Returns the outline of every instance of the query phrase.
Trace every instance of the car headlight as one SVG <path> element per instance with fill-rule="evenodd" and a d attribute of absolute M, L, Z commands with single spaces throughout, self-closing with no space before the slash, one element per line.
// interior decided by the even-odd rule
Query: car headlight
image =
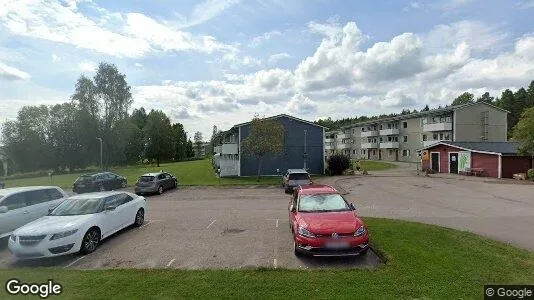
<path fill-rule="evenodd" d="M 355 231 L 354 236 L 359 237 L 364 235 L 367 231 L 364 225 L 362 225 Z"/>
<path fill-rule="evenodd" d="M 315 237 L 315 235 L 305 228 L 303 227 L 299 227 L 298 229 L 298 233 L 303 236 L 310 237 Z"/>
<path fill-rule="evenodd" d="M 59 233 L 53 234 L 50 240 L 54 240 L 62 238 L 75 234 L 78 230 L 79 229 L 73 229 L 75 230 L 71 230 Z"/>

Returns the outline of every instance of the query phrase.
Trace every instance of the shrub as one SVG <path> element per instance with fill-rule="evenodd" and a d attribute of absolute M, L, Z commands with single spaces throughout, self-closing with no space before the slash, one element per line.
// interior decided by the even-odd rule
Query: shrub
<path fill-rule="evenodd" d="M 534 180 L 534 169 L 530 169 L 527 171 L 527 175 L 528 179 L 533 180 Z"/>
<path fill-rule="evenodd" d="M 333 175 L 340 175 L 346 170 L 350 168 L 350 158 L 342 154 L 336 154 L 329 157 L 327 162 L 328 164 L 329 173 Z"/>

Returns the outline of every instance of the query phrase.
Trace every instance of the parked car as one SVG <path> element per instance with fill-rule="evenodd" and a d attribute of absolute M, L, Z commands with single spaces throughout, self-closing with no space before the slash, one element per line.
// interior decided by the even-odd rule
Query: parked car
<path fill-rule="evenodd" d="M 140 176 L 136 183 L 135 188 L 135 193 L 139 195 L 147 193 L 155 193 L 162 194 L 166 190 L 173 189 L 177 188 L 178 184 L 177 178 L 169 173 L 163 172 L 157 173 L 148 173 Z"/>
<path fill-rule="evenodd" d="M 79 252 L 85 254 L 95 251 L 99 245 L 101 240 L 130 225 L 141 226 L 144 222 L 146 210 L 146 202 L 143 197 L 125 192 L 117 191 L 113 192 L 103 192 L 72 196 L 52 210 L 48 215 L 16 229 L 10 237 L 8 244 L 9 250 L 16 256 L 22 259 L 59 256 Z"/>
<path fill-rule="evenodd" d="M 32 187 L 25 187 L 9 188 L 0 190 L 0 238 L 7 237 L 16 229 L 49 213 L 49 209 L 54 208 L 69 196 L 59 187 L 47 186 L 34 186 Z"/>
<path fill-rule="evenodd" d="M 294 188 L 298 187 L 300 185 L 308 185 L 312 183 L 312 181 L 310 175 L 306 170 L 302 169 L 288 169 L 284 176 L 283 177 L 283 181 L 282 185 L 284 188 L 286 193 L 292 192 Z"/>
<path fill-rule="evenodd" d="M 289 219 L 294 241 L 294 253 L 298 256 L 302 254 L 314 256 L 342 256 L 365 255 L 369 248 L 369 234 L 363 221 L 357 217 L 354 205 L 348 202 L 332 187 L 324 185 L 309 185 L 297 187 L 289 204 Z"/>
<path fill-rule="evenodd" d="M 110 172 L 101 172 L 103 173 L 86 174 L 81 176 L 74 182 L 72 190 L 76 193 L 81 193 L 101 191 L 109 191 L 121 188 L 127 187 L 127 178 Z"/>

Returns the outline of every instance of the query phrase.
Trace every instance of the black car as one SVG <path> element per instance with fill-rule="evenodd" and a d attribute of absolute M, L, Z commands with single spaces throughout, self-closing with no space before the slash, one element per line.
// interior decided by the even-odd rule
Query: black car
<path fill-rule="evenodd" d="M 136 183 L 135 188 L 135 193 L 139 195 L 147 193 L 155 193 L 162 194 L 165 190 L 177 188 L 178 184 L 178 181 L 176 177 L 168 173 L 164 172 L 160 172 L 158 173 L 148 173 L 141 176 Z"/>
<path fill-rule="evenodd" d="M 127 186 L 127 180 L 125 177 L 115 174 L 111 172 L 101 172 L 103 173 L 86 174 L 81 176 L 74 182 L 72 190 L 76 193 L 83 193 L 101 191 L 109 191 L 117 189 L 124 188 Z"/>

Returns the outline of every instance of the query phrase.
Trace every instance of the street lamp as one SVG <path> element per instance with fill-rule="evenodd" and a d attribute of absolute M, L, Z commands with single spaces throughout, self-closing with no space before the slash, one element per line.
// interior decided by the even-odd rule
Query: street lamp
<path fill-rule="evenodd" d="M 102 157 L 102 152 L 103 154 L 102 147 L 102 138 L 98 137 L 96 139 L 100 141 L 100 168 L 101 172 L 103 170 Z"/>

